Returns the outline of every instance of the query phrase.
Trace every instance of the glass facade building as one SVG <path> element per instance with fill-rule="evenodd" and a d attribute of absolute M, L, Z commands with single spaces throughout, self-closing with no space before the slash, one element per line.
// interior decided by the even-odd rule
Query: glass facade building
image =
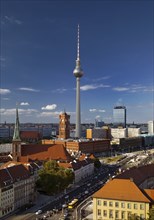
<path fill-rule="evenodd" d="M 113 125 L 117 127 L 117 126 L 121 126 L 125 128 L 126 126 L 126 107 L 124 106 L 115 106 L 113 110 Z"/>

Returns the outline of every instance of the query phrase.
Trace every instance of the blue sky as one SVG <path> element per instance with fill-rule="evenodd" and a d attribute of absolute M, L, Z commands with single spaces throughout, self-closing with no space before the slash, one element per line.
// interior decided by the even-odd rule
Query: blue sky
<path fill-rule="evenodd" d="M 71 116 L 71 122 L 75 123 L 75 114 L 76 80 L 73 75 L 73 71 L 75 67 L 77 35 L 77 25 L 80 24 L 80 54 L 81 64 L 84 74 L 81 80 L 81 119 L 82 123 L 86 123 L 93 122 L 97 119 L 102 120 L 108 123 L 112 121 L 113 109 L 114 105 L 124 105 L 127 109 L 127 122 L 146 122 L 153 119 L 154 115 L 154 100 L 153 51 L 153 9 L 154 5 L 153 1 L 80 1 L 17 1 L 8 1 L 1 0 L 1 47 L 0 51 L 1 73 L 0 89 L 1 97 L 1 122 L 15 122 L 15 114 L 16 102 L 19 102 L 19 110 L 20 122 L 27 122 L 50 123 L 59 122 L 58 115 L 65 109 Z"/>

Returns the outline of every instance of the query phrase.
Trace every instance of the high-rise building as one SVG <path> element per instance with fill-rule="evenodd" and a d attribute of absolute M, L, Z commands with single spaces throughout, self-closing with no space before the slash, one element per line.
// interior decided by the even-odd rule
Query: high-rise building
<path fill-rule="evenodd" d="M 114 126 L 119 127 L 117 126 L 121 126 L 125 128 L 126 126 L 126 107 L 124 106 L 115 106 L 113 110 L 113 122 Z"/>
<path fill-rule="evenodd" d="M 148 133 L 150 134 L 154 134 L 154 121 L 148 121 Z"/>
<path fill-rule="evenodd" d="M 95 119 L 95 127 L 103 127 L 105 123 L 101 120 Z"/>
<path fill-rule="evenodd" d="M 80 138 L 81 132 L 81 124 L 80 107 L 80 79 L 83 75 L 83 73 L 80 62 L 79 44 L 79 26 L 78 24 L 78 29 L 77 46 L 77 55 L 76 66 L 73 72 L 73 73 L 76 78 L 76 132 L 75 136 L 76 138 Z"/>

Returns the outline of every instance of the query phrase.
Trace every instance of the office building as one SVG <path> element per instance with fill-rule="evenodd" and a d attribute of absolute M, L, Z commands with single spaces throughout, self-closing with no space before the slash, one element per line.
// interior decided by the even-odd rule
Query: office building
<path fill-rule="evenodd" d="M 96 118 L 95 123 L 95 127 L 103 127 L 105 123 L 101 120 L 97 120 Z"/>
<path fill-rule="evenodd" d="M 148 121 L 148 134 L 154 134 L 154 121 Z"/>
<path fill-rule="evenodd" d="M 116 127 L 120 126 L 125 128 L 126 126 L 126 107 L 124 106 L 115 106 L 113 110 L 113 125 Z"/>
<path fill-rule="evenodd" d="M 91 129 L 87 129 L 86 132 L 86 138 L 89 139 L 110 139 L 111 137 L 111 129 L 109 127 L 105 126 L 101 128 L 100 127 L 96 127 Z"/>

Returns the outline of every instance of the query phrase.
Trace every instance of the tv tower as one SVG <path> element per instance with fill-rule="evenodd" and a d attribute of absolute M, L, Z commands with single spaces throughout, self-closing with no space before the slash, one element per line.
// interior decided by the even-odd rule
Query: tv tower
<path fill-rule="evenodd" d="M 80 50 L 79 33 L 79 24 L 78 26 L 77 43 L 77 53 L 76 66 L 73 72 L 73 73 L 76 78 L 76 131 L 75 136 L 76 138 L 80 138 L 81 132 L 81 124 L 80 107 L 80 79 L 83 75 L 83 73 L 80 62 L 80 53 L 79 48 Z"/>

